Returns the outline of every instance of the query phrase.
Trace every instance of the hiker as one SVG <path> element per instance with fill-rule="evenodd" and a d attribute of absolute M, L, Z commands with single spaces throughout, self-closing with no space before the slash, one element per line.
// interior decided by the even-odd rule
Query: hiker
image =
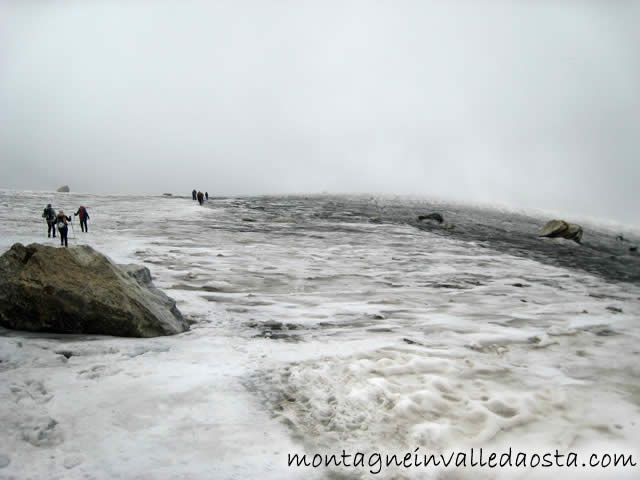
<path fill-rule="evenodd" d="M 50 239 L 52 232 L 55 239 L 56 233 L 56 229 L 55 225 L 56 221 L 56 216 L 55 212 L 50 203 L 45 208 L 41 217 L 45 219 L 48 225 L 48 236 Z"/>
<path fill-rule="evenodd" d="M 204 196 L 202 192 L 200 190 L 197 194 L 197 198 L 200 205 L 202 205 L 204 200 Z"/>
<path fill-rule="evenodd" d="M 64 211 L 60 210 L 56 218 L 56 222 L 61 242 L 61 246 L 63 245 L 68 248 L 68 242 L 67 238 L 68 232 L 68 225 L 71 221 L 71 217 L 64 216 Z"/>
<path fill-rule="evenodd" d="M 87 220 L 90 219 L 89 215 L 85 207 L 84 206 L 80 206 L 77 212 L 74 213 L 74 217 L 79 215 L 82 232 L 88 232 Z"/>
<path fill-rule="evenodd" d="M 197 194 L 197 193 L 195 189 L 192 192 L 192 197 L 194 201 L 198 198 L 196 196 Z"/>
<path fill-rule="evenodd" d="M 207 201 L 209 197 L 208 192 L 205 192 L 205 197 Z"/>

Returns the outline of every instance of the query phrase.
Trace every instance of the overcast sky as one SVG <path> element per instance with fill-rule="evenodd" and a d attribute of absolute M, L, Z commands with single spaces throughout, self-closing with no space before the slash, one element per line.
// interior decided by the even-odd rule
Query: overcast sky
<path fill-rule="evenodd" d="M 640 224 L 640 1 L 496 0 L 282 1 L 0 0 L 0 188 L 53 190 L 64 183 L 81 192 L 168 192 L 187 194 L 194 188 L 218 195 L 307 192 L 359 192 L 411 194 L 543 208 Z"/>

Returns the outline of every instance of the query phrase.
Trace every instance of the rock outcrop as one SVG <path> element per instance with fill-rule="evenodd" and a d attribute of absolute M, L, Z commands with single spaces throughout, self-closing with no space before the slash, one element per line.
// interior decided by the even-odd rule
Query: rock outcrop
<path fill-rule="evenodd" d="M 35 244 L 25 246 L 17 242 L 0 257 L 0 325 L 12 329 L 65 333 L 103 334 L 121 336 L 146 337 L 175 334 L 188 330 L 188 324 L 176 306 L 175 301 L 153 286 L 149 269 L 134 265 L 116 265 L 105 256 L 88 246 L 79 246 L 65 249 Z"/>
<path fill-rule="evenodd" d="M 57 190 L 57 192 L 70 192 L 70 189 L 68 185 L 66 185 L 59 187 Z"/>
<path fill-rule="evenodd" d="M 440 224 L 444 222 L 442 215 L 436 212 L 426 215 L 422 215 L 418 216 L 418 220 L 420 221 L 429 220 L 435 221 Z"/>
<path fill-rule="evenodd" d="M 455 228 L 455 224 L 447 223 L 444 222 L 444 218 L 439 212 L 435 212 L 425 215 L 418 215 L 418 221 L 420 225 L 431 225 L 438 226 L 446 230 L 451 230 Z"/>
<path fill-rule="evenodd" d="M 581 226 L 576 224 L 571 224 L 562 220 L 552 220 L 546 223 L 539 235 L 540 237 L 561 238 L 572 240 L 578 243 L 581 243 L 583 234 L 583 230 Z"/>

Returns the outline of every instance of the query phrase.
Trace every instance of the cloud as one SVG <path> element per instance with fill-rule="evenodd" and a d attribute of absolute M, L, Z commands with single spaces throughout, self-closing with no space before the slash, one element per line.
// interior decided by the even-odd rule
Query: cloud
<path fill-rule="evenodd" d="M 494 0 L 471 2 L 300 2 L 65 1 L 9 2 L 1 3 L 0 54 L 0 168 L 2 188 L 52 189 L 66 182 L 76 191 L 115 192 L 189 192 L 194 186 L 218 194 L 245 194 L 334 191 L 424 194 L 560 210 L 640 224 L 640 214 L 632 210 L 639 200 L 632 179 L 640 177 L 640 61 L 638 57 L 640 8 L 636 2 L 513 2 Z"/>

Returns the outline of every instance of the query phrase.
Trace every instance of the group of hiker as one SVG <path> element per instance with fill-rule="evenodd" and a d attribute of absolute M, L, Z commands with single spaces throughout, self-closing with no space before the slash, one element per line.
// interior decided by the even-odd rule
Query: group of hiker
<path fill-rule="evenodd" d="M 207 201 L 209 197 L 208 192 L 203 193 L 200 191 L 196 191 L 195 188 L 192 192 L 192 197 L 194 201 L 196 200 L 198 201 L 201 206 L 206 198 Z"/>
<path fill-rule="evenodd" d="M 57 228 L 62 246 L 68 247 L 68 228 L 72 220 L 71 216 L 65 215 L 63 210 L 61 210 L 56 214 L 50 203 L 44 209 L 42 216 L 43 219 L 45 219 L 48 226 L 48 237 L 56 238 L 56 230 Z M 73 216 L 79 216 L 82 232 L 88 232 L 88 227 L 87 222 L 90 218 L 86 208 L 84 206 L 80 206 Z"/>
<path fill-rule="evenodd" d="M 57 214 L 50 203 L 43 209 L 42 218 L 45 219 L 48 227 L 48 238 L 56 238 L 56 231 L 57 229 L 62 246 L 68 247 L 68 229 L 73 217 L 65 215 L 63 210 L 59 210 Z M 88 227 L 87 222 L 90 218 L 85 206 L 80 206 L 73 215 L 79 217 L 82 232 L 88 232 Z M 204 193 L 194 189 L 192 193 L 193 201 L 197 200 L 201 206 L 204 201 L 209 199 L 208 191 Z"/>
<path fill-rule="evenodd" d="M 64 210 L 59 210 L 57 214 L 50 203 L 43 209 L 42 218 L 46 221 L 48 228 L 47 234 L 49 238 L 56 238 L 56 229 L 60 237 L 61 246 L 68 247 L 68 230 L 73 217 L 65 215 Z M 80 206 L 73 215 L 79 217 L 80 224 L 82 232 L 88 232 L 88 227 L 87 222 L 90 218 L 85 206 Z M 201 206 L 204 201 L 209 199 L 208 191 L 204 193 L 194 189 L 192 193 L 193 201 L 197 200 Z"/>

